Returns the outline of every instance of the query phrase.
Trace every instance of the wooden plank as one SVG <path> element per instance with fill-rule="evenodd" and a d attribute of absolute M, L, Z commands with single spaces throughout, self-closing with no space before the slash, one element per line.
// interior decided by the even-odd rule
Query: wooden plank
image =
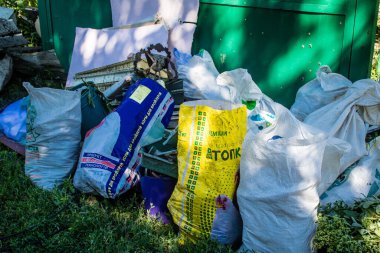
<path fill-rule="evenodd" d="M 34 68 L 38 68 L 49 67 L 49 66 L 58 68 L 61 67 L 60 63 L 55 53 L 55 50 L 48 50 L 50 51 L 45 51 L 29 53 L 18 53 L 14 51 L 9 51 L 12 56 L 24 61 L 30 65 Z"/>
<path fill-rule="evenodd" d="M 7 48 L 17 46 L 24 45 L 28 44 L 28 41 L 21 35 L 23 34 L 16 34 L 18 35 L 10 36 L 0 37 L 0 49 L 5 48 Z"/>
<path fill-rule="evenodd" d="M 5 51 L 11 55 L 15 54 L 28 53 L 33 53 L 42 51 L 42 47 L 38 46 L 36 47 L 17 47 L 9 48 Z"/>
<path fill-rule="evenodd" d="M 0 142 L 2 143 L 9 148 L 13 150 L 19 154 L 25 156 L 25 147 L 19 143 L 16 142 L 6 137 L 6 136 L 1 133 L 0 134 Z"/>
<path fill-rule="evenodd" d="M 27 74 L 36 71 L 42 71 L 48 69 L 51 71 L 64 73 L 64 70 L 61 65 L 56 55 L 54 50 L 45 51 L 30 53 L 20 53 L 16 51 L 11 50 L 7 52 L 13 57 L 14 61 L 14 70 L 18 72 Z"/>
<path fill-rule="evenodd" d="M 20 32 L 16 25 L 12 19 L 8 20 L 4 19 L 0 19 L 0 36 L 16 34 L 16 33 L 20 33 Z"/>

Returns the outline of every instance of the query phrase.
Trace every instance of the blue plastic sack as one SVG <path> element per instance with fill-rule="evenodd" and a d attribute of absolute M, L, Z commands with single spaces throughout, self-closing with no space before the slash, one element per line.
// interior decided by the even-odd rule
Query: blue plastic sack
<path fill-rule="evenodd" d="M 141 184 L 142 192 L 144 199 L 144 208 L 148 211 L 150 216 L 155 217 L 161 220 L 165 224 L 169 224 L 171 221 L 170 215 L 168 215 L 169 211 L 167 207 L 167 203 L 173 192 L 177 181 L 174 179 L 166 177 L 162 177 L 158 178 L 145 176 L 141 178 Z"/>
<path fill-rule="evenodd" d="M 11 104 L 4 109 L 0 114 L 0 129 L 4 134 L 6 136 L 11 139 L 15 140 L 15 141 L 25 145 L 26 130 L 26 126 L 27 106 L 29 101 L 29 97 L 25 97 Z"/>
<path fill-rule="evenodd" d="M 177 65 L 183 65 L 188 64 L 188 63 L 192 57 L 190 54 L 184 53 L 180 51 L 176 48 L 173 49 L 173 54 L 175 58 L 175 61 Z"/>
<path fill-rule="evenodd" d="M 216 206 L 216 212 L 214 220 L 212 226 L 211 235 L 211 239 L 215 240 L 220 243 L 226 245 L 231 245 L 235 243 L 240 239 L 241 239 L 243 226 L 241 217 L 237 209 L 234 205 L 232 201 L 227 195 L 221 195 L 216 198 L 215 202 Z"/>

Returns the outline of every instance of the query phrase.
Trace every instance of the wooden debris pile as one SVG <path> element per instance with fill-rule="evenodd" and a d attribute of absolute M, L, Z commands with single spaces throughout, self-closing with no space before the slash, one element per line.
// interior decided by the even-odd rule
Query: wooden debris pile
<path fill-rule="evenodd" d="M 28 44 L 28 42 L 23 36 L 17 26 L 17 23 L 15 14 L 13 10 L 8 8 L 0 7 L 0 49 L 3 49 L 18 46 L 22 46 Z"/>
<path fill-rule="evenodd" d="M 22 34 L 17 25 L 16 15 L 14 10 L 8 8 L 0 7 L 0 92 L 10 80 L 13 72 L 16 72 L 25 75 L 35 75 L 36 72 L 41 72 L 45 69 L 49 69 L 50 72 L 58 73 L 58 77 L 63 76 L 64 71 L 56 55 L 54 50 L 45 51 L 41 51 L 41 47 L 27 47 L 28 41 Z M 38 15 L 38 10 L 35 8 L 26 8 L 27 17 L 21 16 L 22 19 L 26 21 L 33 27 Z"/>

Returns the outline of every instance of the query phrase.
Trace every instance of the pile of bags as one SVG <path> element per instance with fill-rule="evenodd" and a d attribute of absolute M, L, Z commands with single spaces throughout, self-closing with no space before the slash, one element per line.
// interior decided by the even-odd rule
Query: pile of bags
<path fill-rule="evenodd" d="M 10 106 L 0 114 L 0 128 L 9 136 L 20 142 L 24 139 L 26 150 L 25 172 L 37 186 L 51 190 L 73 174 L 74 186 L 81 191 L 114 199 L 141 182 L 146 200 L 146 207 L 159 208 L 153 213 L 163 216 L 164 223 L 171 220 L 163 214 L 167 207 L 175 223 L 179 226 L 181 238 L 195 242 L 201 238 L 211 238 L 223 244 L 233 244 L 242 239 L 241 252 L 312 252 L 312 241 L 316 228 L 318 206 L 342 200 L 350 204 L 359 199 L 380 194 L 379 149 L 376 138 L 366 142 L 367 133 L 372 126 L 380 126 L 380 88 L 378 83 L 368 79 L 353 83 L 341 75 L 332 72 L 329 67 L 323 66 L 318 70 L 316 79 L 306 84 L 298 91 L 295 103 L 289 110 L 262 93 L 245 68 L 219 73 L 209 53 L 204 50 L 195 56 L 189 55 L 195 24 L 178 22 L 184 19 L 196 22 L 196 16 L 190 15 L 190 10 L 198 10 L 198 1 L 180 1 L 184 9 L 167 6 L 176 17 L 167 15 L 156 1 L 148 6 L 146 15 L 138 16 L 124 14 L 123 9 L 136 7 L 141 1 L 112 1 L 114 28 L 103 30 L 78 28 L 67 84 L 72 86 L 75 73 L 125 60 L 129 54 L 149 45 L 159 43 L 172 50 L 185 95 L 188 101 L 180 105 L 179 112 L 177 155 L 178 161 L 178 181 L 161 178 L 141 178 L 142 148 L 162 139 L 174 111 L 174 100 L 163 83 L 148 79 L 141 79 L 135 82 L 125 91 L 121 104 L 86 134 L 81 146 L 81 91 L 36 88 L 25 82 L 29 97 Z M 9 123 L 6 119 L 18 118 L 20 122 Z M 179 36 L 187 38 L 180 43 L 175 39 Z M 143 24 L 136 28 L 131 23 Z"/>
<path fill-rule="evenodd" d="M 185 95 L 197 100 L 183 103 L 180 107 L 178 134 L 178 181 L 174 188 L 173 181 L 156 181 L 157 186 L 171 185 L 167 190 L 168 194 L 157 203 L 161 206 L 158 215 L 162 215 L 167 205 L 174 221 L 180 228 L 182 239 L 195 241 L 200 238 L 209 237 L 223 244 L 232 244 L 242 238 L 241 251 L 252 250 L 259 252 L 310 252 L 316 227 L 318 205 L 342 200 L 350 204 L 361 198 L 378 195 L 380 191 L 379 151 L 376 138 L 366 143 L 366 137 L 369 126 L 380 126 L 380 84 L 370 80 L 362 80 L 352 83 L 344 77 L 334 73 L 326 66 L 319 68 L 316 79 L 308 83 L 298 91 L 295 104 L 288 110 L 262 93 L 246 70 L 238 69 L 218 74 L 207 51 L 202 51 L 200 55 L 192 56 L 176 51 L 179 77 L 183 79 Z M 173 112 L 173 99 L 162 85 L 150 79 L 141 79 L 129 87 L 120 106 L 86 134 L 80 155 L 81 127 L 81 92 L 46 88 L 36 88 L 25 82 L 29 97 L 12 104 L 2 114 L 0 119 L 10 115 L 20 115 L 20 120 L 26 117 L 19 108 L 27 107 L 26 130 L 15 123 L 6 133 L 16 139 L 25 132 L 26 154 L 25 171 L 35 184 L 50 191 L 74 172 L 75 164 L 74 186 L 83 192 L 97 194 L 107 198 L 115 198 L 140 182 L 141 148 L 161 138 Z M 150 201 L 155 202 L 155 195 L 148 192 L 149 187 L 144 187 Z M 206 79 L 195 79 L 200 75 L 205 75 Z"/>
<path fill-rule="evenodd" d="M 209 236 L 225 244 L 231 244 L 241 236 L 243 243 L 239 251 L 270 252 L 312 252 L 312 241 L 316 228 L 318 206 L 340 200 L 350 204 L 362 198 L 379 195 L 380 191 L 377 148 L 377 138 L 367 144 L 365 139 L 370 125 L 380 126 L 380 88 L 378 83 L 368 79 L 351 83 L 347 78 L 332 72 L 328 66 L 323 66 L 318 70 L 316 79 L 308 83 L 299 90 L 295 103 L 290 110 L 275 102 L 261 92 L 246 70 L 239 69 L 222 73 L 218 73 L 209 54 L 205 50 L 194 56 L 175 51 L 179 77 L 184 80 L 184 89 L 186 97 L 224 101 L 235 104 L 246 104 L 247 129 L 240 153 L 240 177 L 240 184 L 234 183 L 237 190 L 236 196 L 238 211 L 231 202 L 230 194 L 224 186 L 226 176 L 232 181 L 233 173 L 228 173 L 222 159 L 213 168 L 220 168 L 223 174 L 211 183 L 215 170 L 210 174 L 207 163 L 200 161 L 200 169 L 194 182 L 191 172 L 193 160 L 186 160 L 187 167 L 183 165 L 181 153 L 186 151 L 189 158 L 198 151 L 187 145 L 182 148 L 182 139 L 178 141 L 179 155 L 179 180 L 168 205 L 175 222 L 181 227 L 181 234 L 191 239 Z M 188 132 L 193 134 L 196 129 L 191 129 L 198 124 L 179 122 L 188 126 L 187 131 L 183 130 L 188 141 L 192 142 L 194 138 Z M 217 214 L 225 210 L 224 222 L 227 226 L 220 226 Z M 215 159 L 222 154 L 217 152 L 205 154 Z M 211 211 L 207 211 L 213 197 L 215 201 Z M 241 129 L 246 122 L 242 120 L 235 132 Z M 213 183 L 218 185 L 219 191 L 213 192 Z M 220 198 L 225 198 L 226 206 L 220 205 Z M 200 185 L 205 181 L 207 185 L 200 192 Z M 214 232 L 216 228 L 222 228 L 219 232 L 219 236 Z M 212 141 L 207 139 L 207 145 L 212 147 Z M 229 117 L 229 124 L 234 122 L 233 117 Z M 196 118 L 197 108 L 193 114 Z M 215 143 L 223 143 L 221 139 Z M 213 148 L 206 148 L 213 152 Z"/>
<path fill-rule="evenodd" d="M 142 79 L 133 84 L 124 95 L 124 99 L 121 105 L 113 112 L 106 117 L 98 126 L 87 133 L 82 149 L 78 165 L 74 179 L 74 186 L 83 192 L 88 193 L 95 193 L 107 198 L 114 198 L 125 192 L 135 185 L 139 180 L 139 175 L 138 170 L 141 163 L 141 158 L 139 154 L 141 146 L 148 145 L 149 140 L 155 139 L 150 133 L 153 127 L 157 127 L 161 125 L 163 130 L 168 125 L 173 109 L 173 99 L 165 88 L 156 82 L 150 79 Z"/>

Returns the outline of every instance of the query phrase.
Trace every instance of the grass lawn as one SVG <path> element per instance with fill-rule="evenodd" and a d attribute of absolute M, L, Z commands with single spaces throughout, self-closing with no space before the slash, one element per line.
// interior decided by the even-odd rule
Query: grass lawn
<path fill-rule="evenodd" d="M 209 241 L 201 241 L 195 245 L 190 244 L 180 245 L 174 225 L 164 225 L 157 221 L 150 219 L 145 213 L 138 188 L 124 195 L 119 199 L 113 201 L 79 193 L 74 188 L 70 180 L 66 181 L 63 187 L 52 192 L 42 190 L 34 186 L 24 174 L 24 158 L 1 145 L 0 154 L 0 252 L 229 252 L 230 249 Z"/>

